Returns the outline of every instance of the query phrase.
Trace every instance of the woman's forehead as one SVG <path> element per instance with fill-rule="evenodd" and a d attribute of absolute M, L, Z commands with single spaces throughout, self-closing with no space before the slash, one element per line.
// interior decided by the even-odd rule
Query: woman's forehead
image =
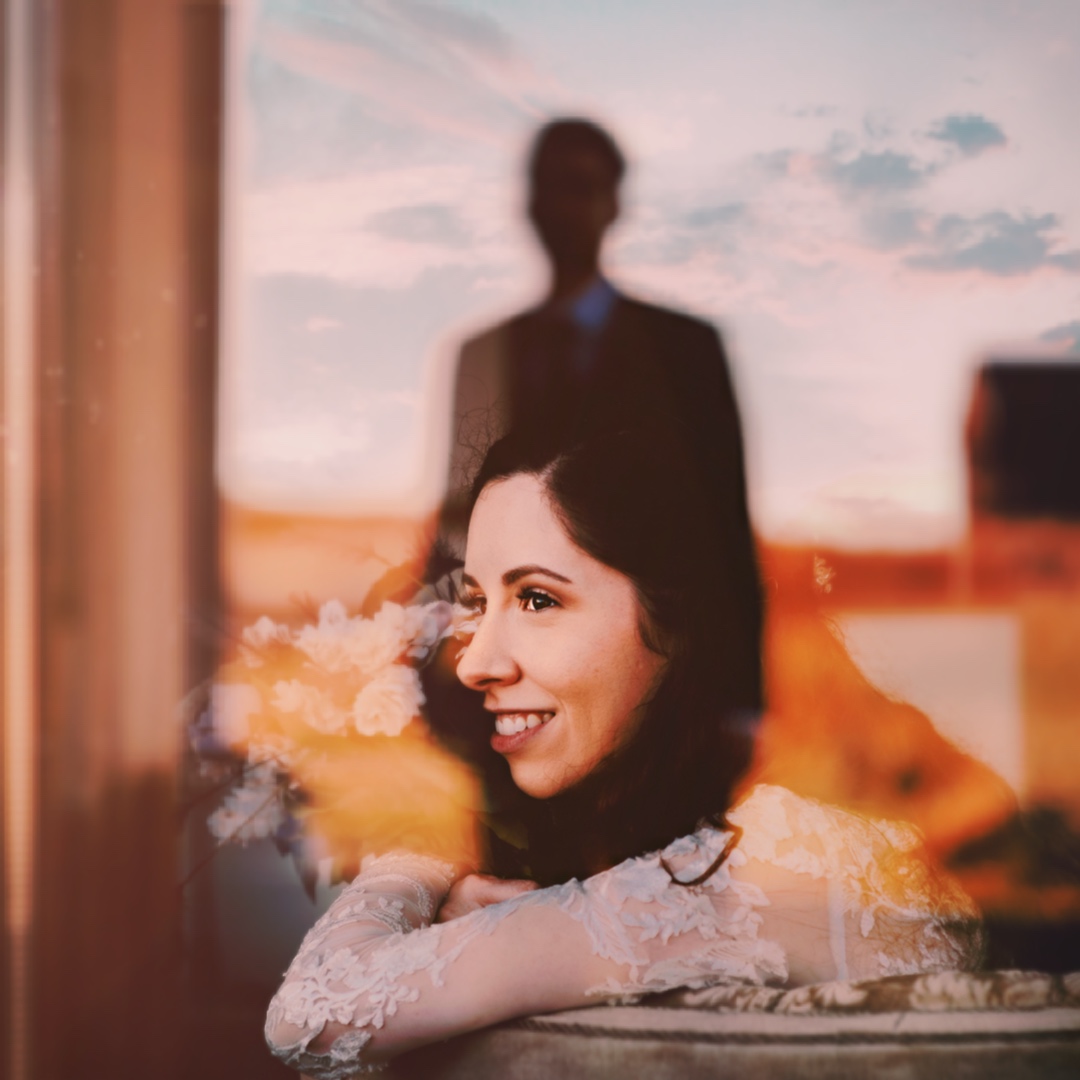
<path fill-rule="evenodd" d="M 573 560 L 592 559 L 573 543 L 552 504 L 543 481 L 535 475 L 518 474 L 487 484 L 476 503 L 470 521 L 466 552 L 466 570 L 484 568 L 501 573 L 511 565 L 521 565 L 535 560 L 539 554 Z"/>

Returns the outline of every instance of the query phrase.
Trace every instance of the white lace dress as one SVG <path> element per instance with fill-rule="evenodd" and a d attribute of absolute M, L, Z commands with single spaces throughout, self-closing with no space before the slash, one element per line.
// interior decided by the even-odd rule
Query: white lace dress
<path fill-rule="evenodd" d="M 422 856 L 389 855 L 371 861 L 308 933 L 269 1009 L 265 1037 L 281 1060 L 321 1080 L 341 1080 L 418 1045 L 515 1017 L 735 979 L 754 984 L 793 986 L 823 981 L 972 968 L 979 959 L 981 937 L 976 909 L 958 887 L 928 861 L 914 828 L 866 819 L 771 786 L 757 786 L 727 817 L 745 831 L 726 861 L 705 883 L 688 887 L 674 883 L 661 858 L 681 880 L 694 880 L 720 853 L 730 835 L 708 826 L 669 845 L 664 852 L 631 859 L 593 877 L 527 893 L 441 925 L 431 921 L 452 881 L 450 867 Z"/>

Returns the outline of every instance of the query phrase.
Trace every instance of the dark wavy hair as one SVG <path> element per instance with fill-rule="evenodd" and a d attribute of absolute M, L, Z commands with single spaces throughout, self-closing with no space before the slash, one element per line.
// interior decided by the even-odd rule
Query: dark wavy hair
<path fill-rule="evenodd" d="M 641 609 L 640 633 L 646 646 L 667 659 L 664 674 L 633 737 L 570 790 L 540 801 L 518 792 L 511 798 L 528 831 L 527 871 L 542 883 L 588 875 L 629 857 L 660 848 L 695 829 L 703 818 L 721 818 L 731 803 L 733 789 L 750 762 L 761 694 L 759 615 L 738 611 L 739 597 L 747 595 L 718 559 L 725 546 L 713 499 L 703 490 L 697 469 L 680 448 L 651 431 L 635 430 L 597 436 L 569 447 L 547 447 L 509 436 L 491 446 L 471 489 L 473 505 L 487 484 L 519 474 L 537 475 L 572 541 L 589 555 L 626 576 L 635 586 Z"/>

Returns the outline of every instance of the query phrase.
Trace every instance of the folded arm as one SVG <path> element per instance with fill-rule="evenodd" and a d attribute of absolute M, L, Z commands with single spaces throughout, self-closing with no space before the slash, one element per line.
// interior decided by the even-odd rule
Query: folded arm
<path fill-rule="evenodd" d="M 756 884 L 729 885 L 720 908 L 713 888 L 677 888 L 655 855 L 631 861 L 591 879 L 527 892 L 443 924 L 430 921 L 450 883 L 449 868 L 422 857 L 396 856 L 376 860 L 341 895 L 306 938 L 269 1010 L 265 1035 L 271 1047 L 286 1063 L 322 1080 L 336 1080 L 419 1045 L 521 1016 L 580 1006 L 713 979 L 723 973 L 760 982 L 785 976 L 783 951 L 776 943 L 758 940 L 756 907 L 767 902 Z"/>
<path fill-rule="evenodd" d="M 450 868 L 420 856 L 390 856 L 374 861 L 341 895 L 307 936 L 269 1010 L 265 1037 L 275 1053 L 288 1064 L 322 1080 L 337 1080 L 419 1045 L 518 1016 L 592 1003 L 586 992 L 606 979 L 610 964 L 592 952 L 586 928 L 563 909 L 583 888 L 575 882 L 552 889 L 532 891 L 442 924 L 430 922 L 452 881 Z"/>
<path fill-rule="evenodd" d="M 745 828 L 744 841 L 706 883 L 686 888 L 673 882 L 668 870 L 691 881 L 714 861 L 728 835 L 708 827 L 669 846 L 664 852 L 630 860 L 587 880 L 523 893 L 448 922 L 431 924 L 453 875 L 446 865 L 412 855 L 376 859 L 341 895 L 306 938 L 269 1010 L 266 1032 L 271 1047 L 288 1064 L 322 1080 L 338 1080 L 414 1047 L 512 1018 L 728 979 L 788 985 L 967 966 L 974 959 L 978 941 L 962 928 L 974 919 L 971 909 L 912 847 L 911 832 L 883 833 L 882 827 L 770 787 L 759 791 L 729 816 Z"/>

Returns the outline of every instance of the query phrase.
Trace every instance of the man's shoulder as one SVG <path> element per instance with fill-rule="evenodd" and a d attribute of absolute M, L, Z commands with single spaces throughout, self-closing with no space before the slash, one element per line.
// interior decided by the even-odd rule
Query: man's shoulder
<path fill-rule="evenodd" d="M 628 341 L 652 341 L 661 346 L 665 355 L 681 355 L 690 363 L 695 358 L 700 361 L 712 363 L 717 356 L 724 358 L 724 347 L 719 333 L 714 324 L 698 316 L 638 299 L 621 295 L 613 316 L 613 330 L 618 337 Z"/>
<path fill-rule="evenodd" d="M 697 315 L 664 306 L 620 293 L 616 309 L 617 317 L 642 324 L 648 324 L 669 332 L 716 337 L 717 331 L 713 323 Z"/>
<path fill-rule="evenodd" d="M 464 339 L 459 349 L 463 355 L 476 352 L 483 353 L 502 343 L 528 322 L 535 313 L 535 308 L 530 308 L 511 315 L 471 334 Z"/>

